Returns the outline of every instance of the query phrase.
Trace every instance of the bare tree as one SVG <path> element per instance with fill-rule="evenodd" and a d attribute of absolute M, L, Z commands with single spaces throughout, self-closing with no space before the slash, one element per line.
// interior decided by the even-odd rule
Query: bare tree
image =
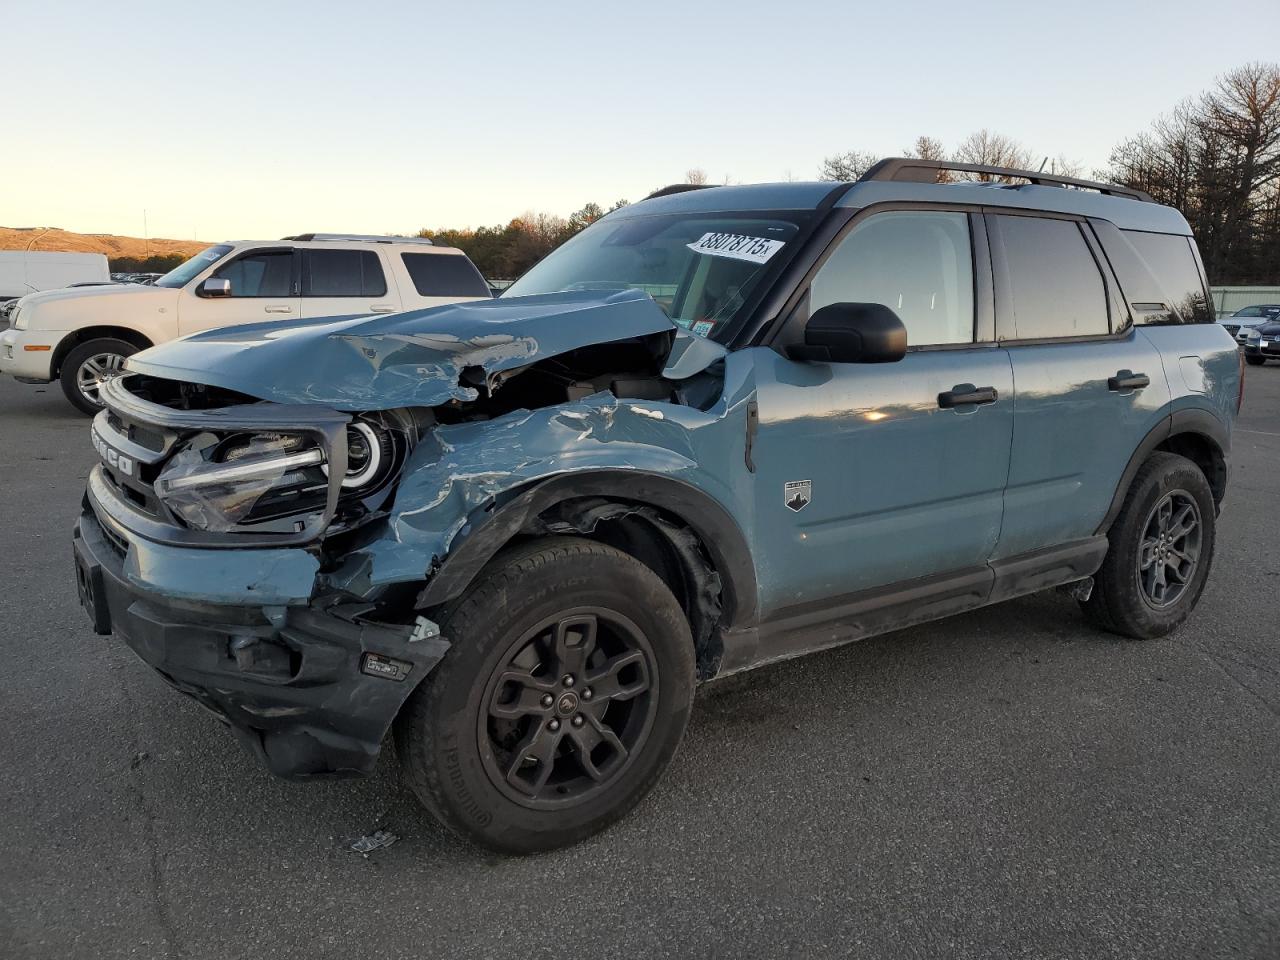
<path fill-rule="evenodd" d="M 1171 112 L 1158 118 L 1148 131 L 1125 140 L 1112 151 L 1105 177 L 1146 190 L 1158 201 L 1180 208 L 1192 226 L 1212 283 L 1276 283 L 1280 275 L 1280 64 L 1251 63 L 1222 75 L 1209 93 L 1179 103 Z"/>
<path fill-rule="evenodd" d="M 708 182 L 708 176 L 705 170 L 698 168 L 692 168 L 686 171 L 684 183 L 694 185 L 706 185 Z"/>
<path fill-rule="evenodd" d="M 1204 127 L 1209 135 L 1221 138 L 1226 147 L 1226 169 L 1218 184 L 1222 192 L 1221 242 L 1219 253 L 1236 261 L 1243 253 L 1241 247 L 1250 241 L 1249 232 L 1257 203 L 1270 185 L 1280 179 L 1280 65 L 1251 63 L 1219 77 L 1216 88 L 1204 97 Z"/>
<path fill-rule="evenodd" d="M 855 181 L 880 159 L 873 153 L 861 151 L 850 151 L 846 153 L 827 157 L 823 159 L 818 175 L 820 180 L 833 181 Z"/>
<path fill-rule="evenodd" d="M 912 147 L 904 152 L 905 157 L 936 161 L 947 160 L 945 148 L 941 142 L 928 136 L 918 136 Z"/>
<path fill-rule="evenodd" d="M 1033 164 L 1032 153 L 1015 140 L 1004 135 L 983 128 L 967 137 L 956 149 L 954 159 L 959 162 L 968 164 L 1007 167 L 1025 169 Z M 975 174 L 976 178 L 984 182 L 993 178 L 988 174 Z M 1006 182 L 1009 178 L 996 178 Z"/>

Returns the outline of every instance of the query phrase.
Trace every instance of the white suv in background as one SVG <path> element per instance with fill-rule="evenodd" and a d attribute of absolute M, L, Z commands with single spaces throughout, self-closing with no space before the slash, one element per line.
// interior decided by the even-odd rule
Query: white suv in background
<path fill-rule="evenodd" d="M 436 246 L 426 239 L 304 233 L 278 241 L 239 241 L 213 245 L 148 286 L 127 284 L 43 292 L 24 296 L 11 316 L 11 327 L 0 334 L 0 371 L 21 381 L 43 383 L 58 379 L 69 402 L 85 413 L 100 410 L 98 391 L 103 377 L 120 368 L 126 357 L 150 346 L 198 331 L 255 322 L 397 312 L 490 297 L 492 293 L 474 264 L 458 249 Z"/>

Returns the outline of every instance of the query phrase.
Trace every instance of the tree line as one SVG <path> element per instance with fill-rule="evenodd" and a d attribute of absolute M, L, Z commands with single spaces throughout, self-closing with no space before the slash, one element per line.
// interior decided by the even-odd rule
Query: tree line
<path fill-rule="evenodd" d="M 459 248 L 474 262 L 484 277 L 491 279 L 515 279 L 566 240 L 608 213 L 627 205 L 628 201 L 620 200 L 607 210 L 592 201 L 566 218 L 548 213 L 528 212 L 503 225 L 489 227 L 428 229 L 420 230 L 417 235 L 431 239 L 434 243 Z"/>
<path fill-rule="evenodd" d="M 110 257 L 108 261 L 110 273 L 166 273 L 187 260 L 187 256 L 180 254 L 167 254 L 165 255 L 153 255 L 145 257 L 130 256 Z"/>

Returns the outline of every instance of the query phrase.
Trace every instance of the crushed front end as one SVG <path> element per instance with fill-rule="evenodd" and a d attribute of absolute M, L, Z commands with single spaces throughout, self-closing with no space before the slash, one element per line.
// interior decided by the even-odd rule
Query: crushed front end
<path fill-rule="evenodd" d="M 168 682 L 215 712 L 273 773 L 290 778 L 368 773 L 375 764 L 384 735 L 403 702 L 449 647 L 429 619 L 402 613 L 406 606 L 326 588 L 317 579 L 328 562 L 321 541 L 357 536 L 389 494 L 397 470 L 425 426 L 413 412 L 393 410 L 363 417 L 318 406 L 267 403 L 219 389 L 133 375 L 112 380 L 102 390 L 106 406 L 93 423 L 93 442 L 100 459 L 92 470 L 73 542 L 80 597 L 99 634 L 115 633 Z"/>

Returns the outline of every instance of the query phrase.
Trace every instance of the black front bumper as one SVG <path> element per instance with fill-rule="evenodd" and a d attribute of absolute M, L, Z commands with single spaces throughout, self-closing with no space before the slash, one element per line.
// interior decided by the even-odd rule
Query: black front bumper
<path fill-rule="evenodd" d="M 1246 356 L 1261 357 L 1268 359 L 1280 360 L 1280 339 L 1269 341 L 1269 343 L 1277 345 L 1270 345 L 1265 349 L 1260 348 L 1259 341 L 1255 341 L 1244 346 Z"/>
<path fill-rule="evenodd" d="M 114 633 L 176 689 L 196 699 L 228 723 L 242 743 L 274 773 L 290 779 L 367 774 L 373 769 L 385 734 L 407 696 L 443 656 L 449 644 L 437 636 L 414 639 L 414 627 L 361 622 L 354 614 L 364 608 L 257 607 L 202 604 L 170 599 L 136 587 L 123 574 L 129 537 L 107 532 L 88 507 L 73 531 L 76 574 L 82 602 L 98 633 Z"/>

